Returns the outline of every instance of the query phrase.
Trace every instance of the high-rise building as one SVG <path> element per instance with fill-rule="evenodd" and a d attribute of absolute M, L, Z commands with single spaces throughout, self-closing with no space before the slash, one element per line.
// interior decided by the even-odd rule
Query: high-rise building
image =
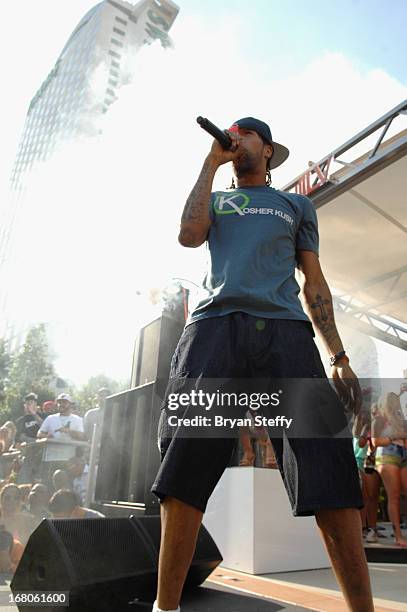
<path fill-rule="evenodd" d="M 107 112 L 116 99 L 118 88 L 132 79 L 131 68 L 134 52 L 158 39 L 164 48 L 171 44 L 168 33 L 179 11 L 177 5 L 170 0 L 142 0 L 135 5 L 121 0 L 104 0 L 92 8 L 81 20 L 70 36 L 54 66 L 32 99 L 28 111 L 11 178 L 11 203 L 3 212 L 3 219 L 0 228 L 0 281 L 3 277 L 0 301 L 0 314 L 5 321 L 6 301 L 7 267 L 12 256 L 13 233 L 18 231 L 19 219 L 23 218 L 24 198 L 30 182 L 30 176 L 38 164 L 46 161 L 63 143 L 80 135 L 96 133 L 100 129 L 96 118 Z M 8 335 L 3 327 L 0 331 L 0 335 Z"/>
<path fill-rule="evenodd" d="M 105 0 L 92 8 L 81 20 L 67 42 L 53 68 L 36 93 L 30 103 L 23 133 L 11 179 L 12 188 L 18 190 L 23 187 L 25 177 L 37 161 L 44 161 L 52 154 L 59 142 L 83 132 L 96 115 L 107 111 L 116 98 L 117 88 L 129 80 L 129 63 L 135 50 L 158 39 L 164 47 L 170 44 L 168 32 L 176 17 L 179 9 L 171 0 L 143 0 L 136 5 L 120 0 Z"/>

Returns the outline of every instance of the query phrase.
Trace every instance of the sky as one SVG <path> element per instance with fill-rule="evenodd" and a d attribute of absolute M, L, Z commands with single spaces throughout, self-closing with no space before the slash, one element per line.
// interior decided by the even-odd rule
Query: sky
<path fill-rule="evenodd" d="M 164 51 L 157 43 L 144 49 L 134 58 L 134 81 L 120 89 L 119 97 L 103 120 L 103 136 L 99 139 L 84 139 L 69 144 L 38 171 L 33 183 L 18 246 L 19 255 L 10 282 L 17 288 L 15 310 L 19 317 L 50 322 L 59 375 L 80 384 L 99 372 L 122 380 L 130 374 L 132 348 L 139 326 L 160 312 L 148 299 L 152 288 L 164 286 L 176 275 L 198 283 L 205 266 L 205 249 L 185 250 L 176 243 L 180 213 L 211 142 L 195 123 L 196 115 L 206 116 L 223 128 L 241 116 L 254 115 L 269 121 L 275 139 L 286 144 L 291 150 L 289 161 L 273 173 L 273 186 L 281 187 L 306 169 L 309 160 L 318 160 L 407 97 L 406 40 L 403 30 L 407 15 L 407 6 L 404 1 L 392 0 L 391 7 L 375 0 L 312 3 L 295 0 L 212 1 L 184 0 L 170 34 L 175 47 Z M 94 3 L 87 0 L 25 0 L 4 5 L 0 39 L 3 83 L 9 83 L 2 94 L 0 192 L 3 200 L 7 200 L 7 183 L 30 100 L 54 64 L 72 30 Z M 381 377 L 398 377 L 407 364 L 399 349 L 377 342 Z M 231 170 L 226 167 L 219 171 L 213 187 L 220 189 L 230 184 Z"/>

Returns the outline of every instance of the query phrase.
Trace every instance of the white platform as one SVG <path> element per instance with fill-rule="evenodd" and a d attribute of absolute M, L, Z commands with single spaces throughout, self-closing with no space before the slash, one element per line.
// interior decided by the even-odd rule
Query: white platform
<path fill-rule="evenodd" d="M 247 467 L 227 468 L 209 501 L 203 522 L 218 546 L 224 559 L 222 566 L 252 574 L 256 574 L 313 569 L 331 567 L 317 527 L 314 517 L 293 517 L 287 495 L 278 470 Z"/>

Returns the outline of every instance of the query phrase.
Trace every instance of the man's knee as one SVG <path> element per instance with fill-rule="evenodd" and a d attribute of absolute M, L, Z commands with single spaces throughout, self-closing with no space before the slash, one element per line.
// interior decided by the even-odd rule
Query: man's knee
<path fill-rule="evenodd" d="M 185 515 L 194 516 L 202 519 L 203 515 L 203 512 L 194 506 L 177 498 L 170 496 L 166 496 L 161 502 L 161 515 L 164 516 L 169 514 L 176 515 L 180 514 Z"/>
<path fill-rule="evenodd" d="M 360 516 L 358 508 L 335 508 L 333 509 L 322 509 L 315 511 L 315 516 L 318 527 L 322 530 L 329 530 L 332 536 L 343 534 L 343 530 L 344 524 L 354 524 L 355 520 L 357 525 L 360 520 Z"/>

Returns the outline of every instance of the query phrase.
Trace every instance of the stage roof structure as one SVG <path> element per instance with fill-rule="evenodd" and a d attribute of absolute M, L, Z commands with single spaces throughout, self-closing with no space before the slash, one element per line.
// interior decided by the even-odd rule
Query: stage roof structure
<path fill-rule="evenodd" d="M 312 199 L 317 210 L 320 230 L 320 257 L 324 273 L 331 287 L 338 320 L 365 333 L 403 349 L 407 350 L 407 128 L 407 99 L 316 163 L 310 162 L 307 170 L 282 189 L 307 195 Z M 352 161 L 344 161 L 349 155 Z"/>

